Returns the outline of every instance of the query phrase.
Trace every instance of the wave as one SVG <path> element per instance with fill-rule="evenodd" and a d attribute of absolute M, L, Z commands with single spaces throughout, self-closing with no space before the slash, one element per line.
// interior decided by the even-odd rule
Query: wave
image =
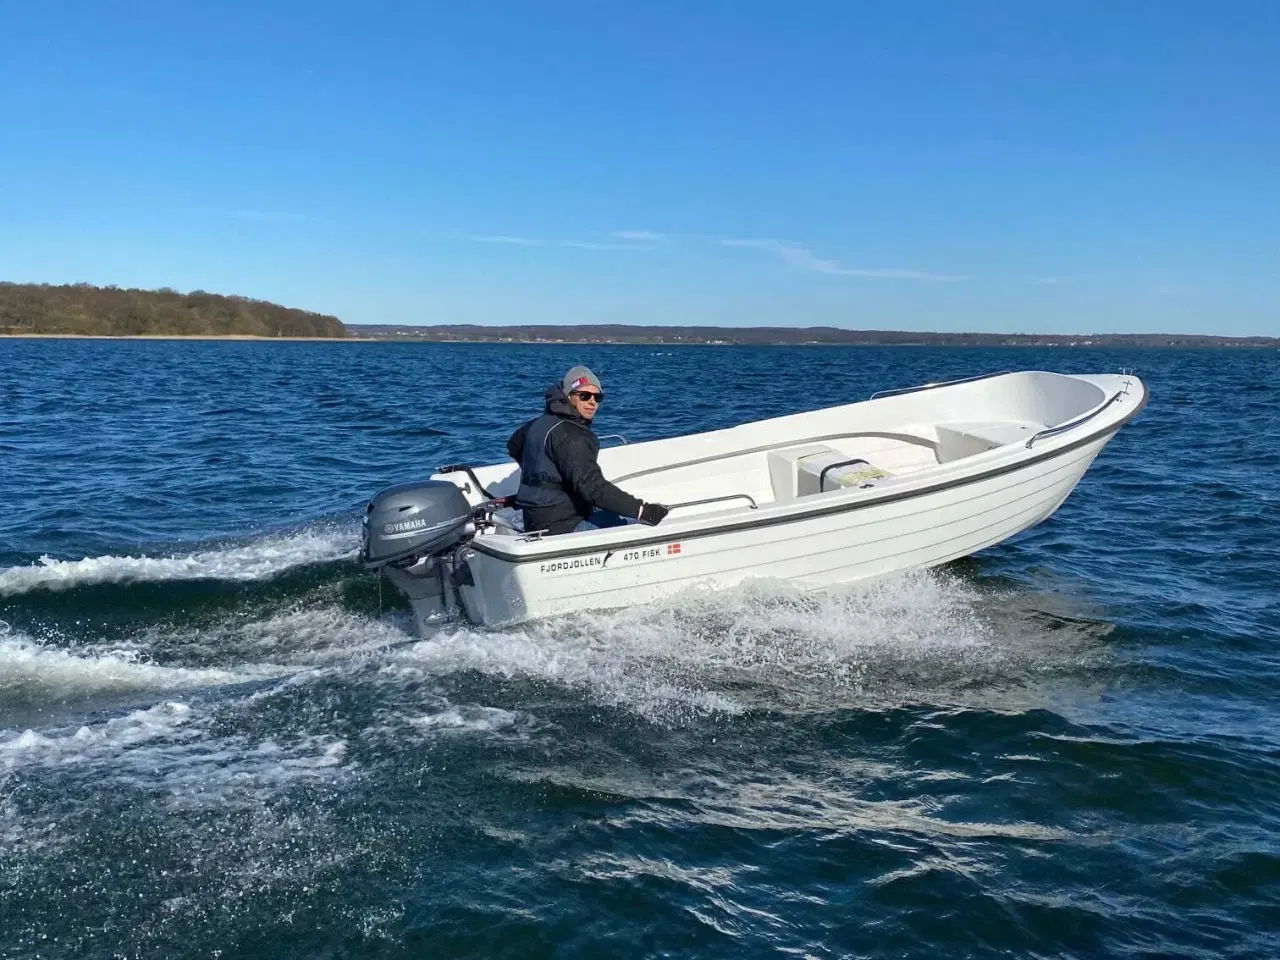
<path fill-rule="evenodd" d="M 136 649 L 122 648 L 103 649 L 87 648 L 79 652 L 44 644 L 0 624 L 0 693 L 8 700 L 19 694 L 55 695 L 59 698 L 99 693 L 202 687 L 264 678 L 280 674 L 282 668 L 265 665 L 257 665 L 228 669 L 196 668 L 165 666 L 147 662 Z"/>
<path fill-rule="evenodd" d="M 347 740 L 328 734 L 277 735 L 253 741 L 241 735 L 212 736 L 213 716 L 184 701 L 170 700 L 97 723 L 50 730 L 0 731 L 0 774 L 42 768 L 60 770 L 66 776 L 91 780 L 118 779 L 131 785 L 150 784 L 164 789 L 169 805 L 176 808 L 254 806 L 298 780 L 333 779 L 350 771 Z"/>
<path fill-rule="evenodd" d="M 393 621 L 381 622 L 330 605 L 314 609 L 291 609 L 258 618 L 193 627 L 159 624 L 136 633 L 108 641 L 83 640 L 71 643 L 54 631 L 54 638 L 38 638 L 0 622 L 0 717 L 6 704 L 38 702 L 52 704 L 104 695 L 153 691 L 161 693 L 291 677 L 325 665 L 344 673 L 356 672 L 386 649 L 415 641 Z"/>
<path fill-rule="evenodd" d="M 292 567 L 350 559 L 358 552 L 353 527 L 328 525 L 308 528 L 299 532 L 267 536 L 243 545 L 161 557 L 108 555 L 77 560 L 58 560 L 43 556 L 34 564 L 0 570 L 0 597 L 14 596 L 37 590 L 65 590 L 89 585 L 201 580 L 252 581 L 268 579 Z"/>
<path fill-rule="evenodd" d="M 413 642 L 417 638 L 405 631 L 412 619 L 408 616 L 375 620 L 331 604 L 315 607 L 292 607 L 261 616 L 259 611 L 250 611 L 248 616 L 235 615 L 216 624 L 187 627 L 162 624 L 137 633 L 129 642 L 137 648 L 163 656 L 217 666 L 259 664 L 265 670 L 269 664 L 282 664 L 280 669 L 361 662 L 382 649 Z"/>

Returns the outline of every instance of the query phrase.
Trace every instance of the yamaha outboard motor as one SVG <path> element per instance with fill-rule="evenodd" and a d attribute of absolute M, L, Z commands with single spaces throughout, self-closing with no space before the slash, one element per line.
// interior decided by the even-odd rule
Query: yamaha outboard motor
<path fill-rule="evenodd" d="M 368 568 L 384 572 L 393 583 L 408 595 L 421 631 L 437 621 L 450 617 L 457 609 L 456 586 L 466 581 L 470 572 L 457 556 L 458 549 L 476 534 L 475 510 L 458 487 L 447 481 L 427 480 L 390 487 L 378 493 L 367 505 L 363 525 L 360 561 Z"/>
<path fill-rule="evenodd" d="M 390 487 L 380 492 L 368 503 L 364 520 L 361 560 L 368 568 L 376 569 L 408 559 L 445 553 L 474 534 L 473 509 L 460 489 L 448 481 L 427 480 Z"/>

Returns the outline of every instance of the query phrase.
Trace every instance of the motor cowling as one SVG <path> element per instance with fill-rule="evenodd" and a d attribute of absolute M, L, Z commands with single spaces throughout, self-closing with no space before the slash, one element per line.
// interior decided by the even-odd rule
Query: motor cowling
<path fill-rule="evenodd" d="M 474 535 L 473 508 L 458 487 L 446 481 L 428 480 L 398 485 L 382 490 L 368 502 L 363 522 L 361 562 L 373 570 L 390 564 L 417 557 L 443 554 Z"/>

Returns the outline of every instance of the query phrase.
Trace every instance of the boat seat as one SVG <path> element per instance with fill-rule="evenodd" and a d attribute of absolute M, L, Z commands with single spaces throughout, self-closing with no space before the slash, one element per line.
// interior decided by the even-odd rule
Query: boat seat
<path fill-rule="evenodd" d="M 863 457 L 857 457 L 836 450 L 825 444 L 813 443 L 772 451 L 768 455 L 768 466 L 775 502 L 785 501 L 848 487 L 856 487 L 873 480 L 891 476 L 890 472 L 872 463 Z"/>
<path fill-rule="evenodd" d="M 987 421 L 983 422 L 954 422 L 937 425 L 938 444 L 937 449 L 938 463 L 946 463 L 1013 443 L 1024 442 L 1044 427 L 1040 424 L 1006 421 Z"/>
<path fill-rule="evenodd" d="M 842 455 L 839 459 L 827 462 L 827 458 L 808 458 L 799 465 L 798 492 L 802 496 L 845 488 L 861 487 L 871 481 L 893 476 L 889 471 L 872 463 L 864 458 L 852 458 Z"/>

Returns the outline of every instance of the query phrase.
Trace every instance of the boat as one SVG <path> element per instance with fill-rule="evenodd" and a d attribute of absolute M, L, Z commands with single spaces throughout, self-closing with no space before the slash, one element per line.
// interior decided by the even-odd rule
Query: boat
<path fill-rule="evenodd" d="M 369 500 L 364 516 L 360 561 L 384 575 L 409 598 L 418 632 L 425 636 L 458 618 L 485 627 L 653 602 L 691 588 L 728 588 L 750 578 L 775 578 L 813 589 L 942 564 L 988 549 L 1049 518 L 1067 498 L 1105 445 L 1148 402 L 1147 388 L 1133 373 L 1081 375 L 1021 370 L 884 391 L 866 400 L 696 434 L 602 448 L 598 460 L 605 477 L 637 497 L 672 507 L 659 526 L 636 524 L 558 535 L 522 529 L 512 501 L 520 481 L 517 463 L 443 466 L 427 479 L 386 488 Z"/>

